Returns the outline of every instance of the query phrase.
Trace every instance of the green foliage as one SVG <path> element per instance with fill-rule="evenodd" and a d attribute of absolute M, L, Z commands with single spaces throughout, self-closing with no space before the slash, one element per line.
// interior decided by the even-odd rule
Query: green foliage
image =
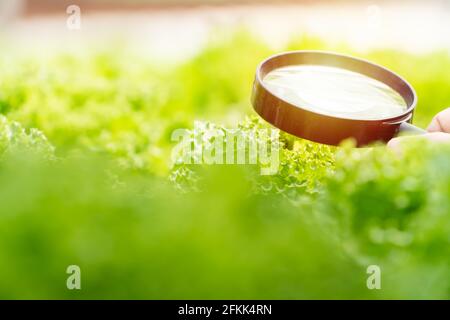
<path fill-rule="evenodd" d="M 268 125 L 258 118 L 254 116 L 239 123 L 236 128 L 229 128 L 209 122 L 198 122 L 195 129 L 185 131 L 189 138 L 187 142 L 187 149 L 192 150 L 191 161 L 187 165 L 184 153 L 180 152 L 174 160 L 174 165 L 170 178 L 180 190 L 196 190 L 200 188 L 203 168 L 194 164 L 194 159 L 199 159 L 202 163 L 203 150 L 196 150 L 195 143 L 206 145 L 205 149 L 213 154 L 216 147 L 214 138 L 207 142 L 199 140 L 206 136 L 216 136 L 225 137 L 230 130 L 235 136 L 247 137 L 253 142 L 247 141 L 241 146 L 236 142 L 234 150 L 234 159 L 238 158 L 236 155 L 242 148 L 248 164 L 251 142 L 258 146 L 267 143 L 267 148 L 271 148 L 272 144 L 275 144 L 273 150 L 277 150 L 279 158 L 275 174 L 261 175 L 261 169 L 269 166 L 258 161 L 248 174 L 247 179 L 252 182 L 254 192 L 265 194 L 281 194 L 292 198 L 305 192 L 312 193 L 317 191 L 322 180 L 333 167 L 334 157 L 333 149 L 328 146 L 316 144 L 308 141 L 295 139 L 291 136 L 282 132 L 277 135 L 278 139 L 274 139 Z M 226 161 L 227 153 L 226 138 L 221 139 L 225 142 L 221 149 L 223 153 L 221 157 L 223 165 Z M 180 151 L 186 150 L 184 146 Z"/>
<path fill-rule="evenodd" d="M 389 298 L 405 297 L 410 298 L 448 298 L 450 291 L 450 284 L 448 277 L 450 269 L 449 248 L 450 240 L 448 236 L 450 225 L 448 200 L 449 196 L 450 167 L 449 165 L 450 145 L 430 145 L 419 138 L 403 146 L 402 155 L 381 147 L 370 150 L 359 150 L 343 149 L 337 154 L 336 170 L 325 183 L 324 192 L 317 198 L 320 204 L 315 208 L 322 213 L 318 217 L 334 217 L 333 226 L 334 233 L 338 229 L 339 241 L 343 243 L 346 251 L 364 265 L 377 260 L 390 271 L 386 274 L 384 297 Z M 434 289 L 428 293 L 414 289 L 419 283 Z"/>
<path fill-rule="evenodd" d="M 30 156 L 32 155 L 49 160 L 54 158 L 54 147 L 50 144 L 45 136 L 39 130 L 35 129 L 25 130 L 19 123 L 8 121 L 5 116 L 0 116 L 0 158 L 3 159 L 6 157 L 20 153 L 25 153 Z"/>
<path fill-rule="evenodd" d="M 5 115 L 0 122 L 0 298 L 367 298 L 450 298 L 449 242 L 450 224 L 450 148 L 444 145 L 434 146 L 420 140 L 407 144 L 400 154 L 388 151 L 384 146 L 356 150 L 347 145 L 333 148 L 304 141 L 282 133 L 279 170 L 276 175 L 262 176 L 259 165 L 189 165 L 171 162 L 173 130 L 185 128 L 193 135 L 194 121 L 201 120 L 200 131 L 214 128 L 223 133 L 234 127 L 242 134 L 271 127 L 254 117 L 248 100 L 256 65 L 272 51 L 243 32 L 234 37 L 214 42 L 195 57 L 179 65 L 164 69 L 122 50 L 111 52 L 57 53 L 44 59 L 24 54 L 11 59 L 0 57 L 0 111 Z M 443 52 L 422 56 L 384 50 L 363 55 L 396 70 L 413 83 L 421 99 L 416 116 L 417 123 L 424 125 L 450 101 L 449 82 L 450 57 Z M 68 291 L 65 286 L 67 265 L 78 264 L 82 271 L 82 291 Z M 369 291 L 366 286 L 366 267 L 371 264 L 380 265 L 382 272 L 382 291 Z M 320 40 L 306 38 L 290 44 L 289 49 L 333 49 Z M 55 158 L 52 144 L 56 147 L 59 161 L 38 161 Z M 266 135 L 257 135 L 258 142 L 271 138 Z"/>

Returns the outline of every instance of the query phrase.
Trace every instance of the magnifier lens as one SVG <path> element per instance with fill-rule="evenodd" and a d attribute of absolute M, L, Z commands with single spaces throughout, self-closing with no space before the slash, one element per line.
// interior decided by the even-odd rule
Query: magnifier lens
<path fill-rule="evenodd" d="M 293 65 L 273 70 L 264 77 L 263 82 L 267 89 L 281 99 L 295 106 L 314 112 L 341 118 L 363 120 L 373 120 L 384 119 L 399 116 L 407 110 L 408 106 L 402 96 L 387 85 L 377 80 L 356 72 L 334 67 L 317 65 Z"/>

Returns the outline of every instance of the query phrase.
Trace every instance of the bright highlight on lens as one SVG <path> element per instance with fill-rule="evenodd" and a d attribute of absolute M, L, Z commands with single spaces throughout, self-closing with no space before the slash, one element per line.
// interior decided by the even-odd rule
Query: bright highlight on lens
<path fill-rule="evenodd" d="M 333 116 L 351 119 L 366 120 L 384 119 L 400 115 L 407 109 L 407 105 L 403 98 L 395 91 L 384 83 L 359 73 L 333 67 L 313 65 L 294 65 L 273 70 L 264 77 L 263 81 L 266 87 L 274 94 L 280 98 L 296 106 L 315 112 Z"/>

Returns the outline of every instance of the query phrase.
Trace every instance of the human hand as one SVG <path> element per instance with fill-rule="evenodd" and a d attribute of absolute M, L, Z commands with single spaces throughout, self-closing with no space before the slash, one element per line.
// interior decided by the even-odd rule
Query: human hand
<path fill-rule="evenodd" d="M 439 113 L 435 116 L 430 124 L 427 129 L 428 133 L 422 136 L 423 137 L 429 140 L 439 142 L 450 142 L 450 107 Z M 411 136 L 407 137 L 398 137 L 393 139 L 389 141 L 388 146 L 395 149 L 398 149 L 400 144 L 407 139 L 411 139 Z"/>

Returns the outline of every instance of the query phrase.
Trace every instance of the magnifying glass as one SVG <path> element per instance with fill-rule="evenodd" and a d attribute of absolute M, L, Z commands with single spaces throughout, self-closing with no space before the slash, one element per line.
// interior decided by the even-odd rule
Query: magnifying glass
<path fill-rule="evenodd" d="M 376 141 L 388 141 L 401 133 L 416 134 L 423 134 L 427 131 L 412 125 L 413 114 L 417 103 L 417 96 L 412 86 L 400 76 L 383 67 L 365 60 L 329 52 L 315 51 L 294 51 L 273 56 L 262 62 L 258 68 L 252 94 L 252 103 L 256 112 L 264 119 L 281 130 L 301 138 L 328 145 L 339 145 L 344 139 L 353 138 L 358 147 L 365 146 Z"/>

